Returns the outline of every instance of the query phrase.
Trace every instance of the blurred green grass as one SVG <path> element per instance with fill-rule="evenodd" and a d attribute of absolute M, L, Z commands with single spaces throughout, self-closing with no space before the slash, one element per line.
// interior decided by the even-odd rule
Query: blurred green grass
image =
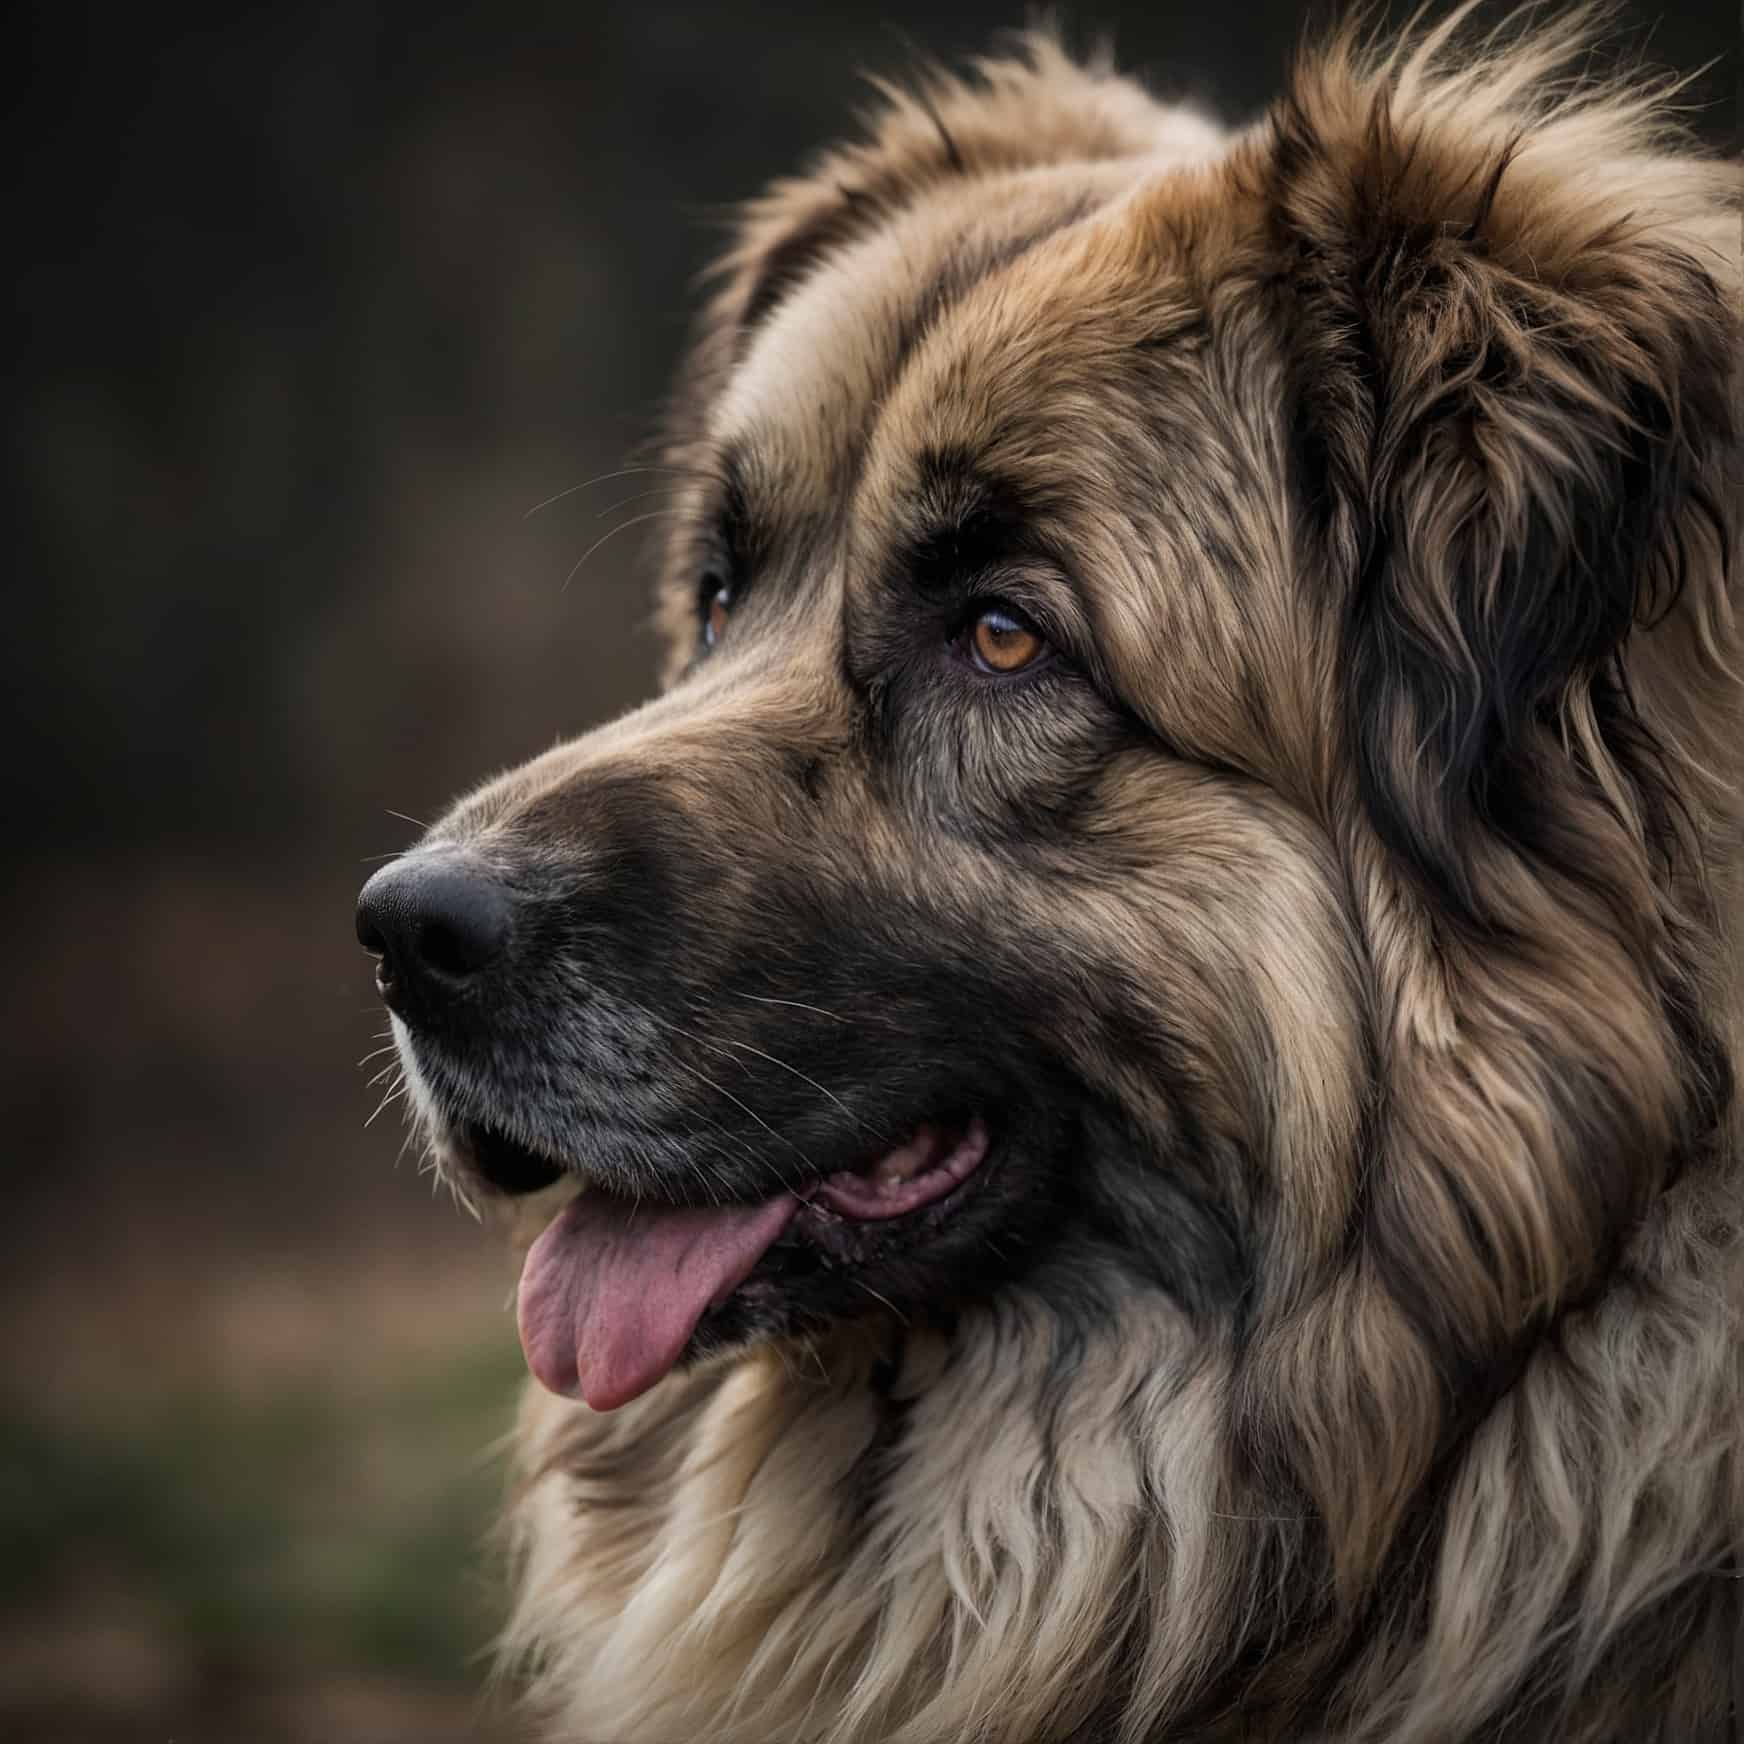
<path fill-rule="evenodd" d="M 271 1690 L 336 1682 L 452 1695 L 457 1705 L 473 1704 L 502 1603 L 485 1542 L 503 1490 L 502 1460 L 493 1452 L 508 1430 L 524 1368 L 513 1338 L 496 1337 L 442 1360 L 339 1387 L 313 1374 L 282 1380 L 255 1397 L 182 1383 L 156 1396 L 127 1395 L 99 1414 L 86 1399 L 55 1414 L 0 1402 L 0 1634 L 32 1643 L 30 1676 L 0 1676 L 0 1736 L 23 1736 L 3 1722 L 63 1713 L 72 1738 L 76 1716 L 126 1710 L 161 1727 L 237 1704 L 265 1703 Z M 46 1651 L 60 1622 L 74 1687 L 57 1688 Z M 106 1688 L 103 1643 L 129 1642 L 118 1687 Z M 141 1685 L 140 1658 L 154 1662 Z"/>

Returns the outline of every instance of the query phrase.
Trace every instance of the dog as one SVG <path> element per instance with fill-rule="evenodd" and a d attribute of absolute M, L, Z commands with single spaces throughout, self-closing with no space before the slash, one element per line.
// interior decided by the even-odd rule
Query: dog
<path fill-rule="evenodd" d="M 425 1138 L 463 1195 L 539 1211 L 517 1308 L 529 1369 L 509 1523 L 519 1561 L 505 1650 L 550 1738 L 572 1744 L 1477 1744 L 1736 1744 L 1744 1695 L 1744 1152 L 1733 1082 L 1739 1055 L 1740 172 L 1675 135 L 1668 85 L 1589 77 L 1584 18 L 1480 35 L 1466 10 L 1393 40 L 1350 27 L 1306 50 L 1270 111 L 1235 133 L 1037 35 L 1010 56 L 887 94 L 865 133 L 746 208 L 707 306 L 681 390 L 661 594 L 671 664 L 655 701 L 480 788 L 363 890 L 359 910 Z"/>

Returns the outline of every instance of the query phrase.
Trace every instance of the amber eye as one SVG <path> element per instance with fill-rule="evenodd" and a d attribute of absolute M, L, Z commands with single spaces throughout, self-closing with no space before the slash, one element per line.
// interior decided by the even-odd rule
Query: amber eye
<path fill-rule="evenodd" d="M 1001 675 L 1015 673 L 1031 665 L 1047 651 L 1047 642 L 1030 624 L 1008 608 L 990 607 L 980 612 L 969 627 L 969 648 L 975 663 L 985 671 Z"/>
<path fill-rule="evenodd" d="M 732 590 L 730 584 L 721 584 L 709 598 L 705 610 L 703 636 L 705 646 L 712 649 L 718 644 L 726 630 L 733 602 Z"/>

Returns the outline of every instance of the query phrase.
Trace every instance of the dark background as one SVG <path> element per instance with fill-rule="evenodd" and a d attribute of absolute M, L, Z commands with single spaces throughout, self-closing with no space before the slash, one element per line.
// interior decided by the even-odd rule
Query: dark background
<path fill-rule="evenodd" d="M 840 132 L 866 91 L 856 75 L 983 49 L 1022 10 L 983 3 L 704 7 L 657 0 L 607 7 L 514 0 L 490 6 L 39 7 L 9 45 L 5 228 L 16 257 L 8 453 L 16 518 L 0 639 L 0 818 L 6 831 L 0 1007 L 0 1733 L 8 1738 L 369 1741 L 512 1736 L 475 1693 L 497 1602 L 475 1544 L 501 1481 L 485 1450 L 507 1426 L 517 1374 L 509 1257 L 396 1156 L 397 1108 L 366 1129 L 380 1020 L 349 912 L 369 859 L 401 848 L 456 789 L 621 709 L 652 683 L 634 516 L 660 507 L 649 475 L 586 482 L 626 466 L 649 433 L 726 206 Z M 1296 5 L 1084 5 L 1067 17 L 1073 38 L 1111 30 L 1124 65 L 1242 120 L 1276 90 L 1305 16 Z M 1692 92 L 1703 133 L 1730 138 L 1737 20 L 1710 0 L 1629 13 L 1630 41 L 1682 70 L 1727 56 Z"/>

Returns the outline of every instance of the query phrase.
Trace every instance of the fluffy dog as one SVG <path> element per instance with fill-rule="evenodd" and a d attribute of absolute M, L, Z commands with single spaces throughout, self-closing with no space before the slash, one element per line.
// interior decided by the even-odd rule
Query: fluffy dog
<path fill-rule="evenodd" d="M 518 1596 L 507 1638 L 554 1737 L 575 1744 L 1145 1744 L 1250 1741 L 1723 1744 L 1739 1727 L 1744 1458 L 1737 910 L 1739 173 L 1674 137 L 1661 85 L 1581 83 L 1584 25 L 1472 42 L 1461 18 L 1389 47 L 1346 33 L 1301 58 L 1285 97 L 1236 135 L 1046 41 L 888 101 L 867 134 L 750 206 L 724 265 L 684 386 L 663 597 L 673 663 L 662 698 L 483 787 L 365 890 L 359 915 L 439 1164 L 472 1197 L 547 1195 L 519 1293 L 531 1388 L 519 1433 Z"/>

